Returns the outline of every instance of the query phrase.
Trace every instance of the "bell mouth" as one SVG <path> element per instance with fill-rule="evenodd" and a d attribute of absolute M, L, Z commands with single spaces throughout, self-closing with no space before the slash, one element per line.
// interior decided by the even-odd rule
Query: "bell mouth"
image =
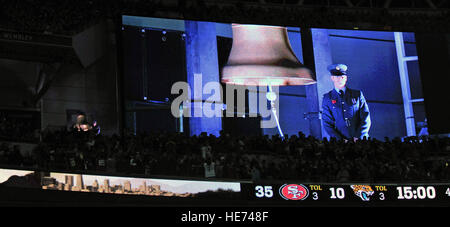
<path fill-rule="evenodd" d="M 287 27 L 272 25 L 267 25 L 251 24 L 243 24 L 233 23 L 231 24 L 233 28 L 241 28 L 239 27 L 252 28 L 256 29 L 265 28 L 271 28 L 280 29 L 284 29 Z"/>
<path fill-rule="evenodd" d="M 228 65 L 223 68 L 223 73 L 222 82 L 228 84 L 238 85 L 255 86 L 284 86 L 307 85 L 315 84 L 317 82 L 312 78 L 310 69 L 302 67 L 293 68 L 289 68 L 281 66 L 267 65 Z"/>

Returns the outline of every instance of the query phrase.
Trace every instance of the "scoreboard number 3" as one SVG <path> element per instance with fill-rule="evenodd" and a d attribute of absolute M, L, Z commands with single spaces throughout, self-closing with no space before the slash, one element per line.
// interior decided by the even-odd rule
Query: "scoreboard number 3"
<path fill-rule="evenodd" d="M 273 191 L 272 186 L 256 186 L 255 189 L 256 193 L 255 194 L 256 197 L 261 198 L 265 197 L 268 198 L 272 198 L 273 196 Z"/>

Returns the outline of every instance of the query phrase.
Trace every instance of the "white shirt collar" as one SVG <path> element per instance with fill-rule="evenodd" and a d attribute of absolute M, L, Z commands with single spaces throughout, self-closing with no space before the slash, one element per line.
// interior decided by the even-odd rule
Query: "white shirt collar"
<path fill-rule="evenodd" d="M 336 88 L 335 89 L 338 94 L 341 93 L 339 91 L 341 90 Z M 343 90 L 345 95 L 346 91 L 346 87 L 342 88 L 344 89 L 340 89 Z"/>

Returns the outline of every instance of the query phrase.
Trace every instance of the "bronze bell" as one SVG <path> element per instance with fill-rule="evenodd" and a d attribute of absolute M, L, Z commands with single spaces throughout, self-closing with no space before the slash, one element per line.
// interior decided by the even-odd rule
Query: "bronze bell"
<path fill-rule="evenodd" d="M 316 83 L 312 76 L 311 71 L 304 66 L 296 57 L 289 42 L 287 31 L 286 27 L 272 26 L 252 25 L 232 24 L 233 38 L 233 42 L 231 52 L 227 64 L 222 70 L 222 82 L 229 84 L 253 86 L 275 86 L 298 85 L 308 85 Z"/>

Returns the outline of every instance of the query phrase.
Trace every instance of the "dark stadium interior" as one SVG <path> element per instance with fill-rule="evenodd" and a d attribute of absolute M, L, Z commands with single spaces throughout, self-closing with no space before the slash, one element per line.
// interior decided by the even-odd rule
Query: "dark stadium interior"
<path fill-rule="evenodd" d="M 126 206 L 155 204 L 162 205 L 208 205 L 227 200 L 223 206 L 241 205 L 270 206 L 271 202 L 255 200 L 253 187 L 257 185 L 283 185 L 273 191 L 281 196 L 284 184 L 323 185 L 334 193 L 334 185 L 343 185 L 353 193 L 349 186 L 355 184 L 388 185 L 394 191 L 403 185 L 448 185 L 450 181 L 450 115 L 447 77 L 450 58 L 450 2 L 445 0 L 390 1 L 386 0 L 354 1 L 336 0 L 320 1 L 298 0 L 247 0 L 243 1 L 185 0 L 56 1 L 0 0 L 0 205 L 49 205 Z M 214 106 L 221 114 L 231 110 L 235 117 L 181 117 L 174 115 L 172 105 L 180 94 L 170 90 L 179 80 L 193 86 L 198 73 L 203 74 L 202 86 L 211 81 L 226 87 L 221 78 L 233 47 L 232 23 L 281 26 L 286 29 L 289 44 L 299 61 L 312 70 L 318 85 L 279 87 L 279 127 L 263 128 L 259 124 L 267 119 L 257 108 L 270 108 L 270 103 L 249 104 L 250 95 L 263 93 L 257 90 L 246 90 L 243 111 L 238 108 L 239 98 L 226 100 L 228 89 L 218 96 L 223 101 L 213 100 L 204 92 L 197 97 L 193 87 L 189 105 L 216 102 Z M 369 138 L 334 138 L 325 133 L 322 103 L 322 96 L 333 88 L 328 78 L 327 64 L 344 63 L 349 66 L 349 86 L 363 91 L 371 112 L 372 125 Z M 52 173 L 148 179 L 162 179 L 171 181 L 224 182 L 241 184 L 239 192 L 216 187 L 192 197 L 172 199 L 151 194 L 159 191 L 146 184 L 141 191 L 153 196 L 141 200 L 131 195 L 109 195 L 100 193 L 81 193 L 88 187 L 77 183 L 78 191 L 62 192 L 64 185 L 58 183 Z M 397 33 L 402 37 L 405 54 L 418 56 L 406 65 L 406 83 L 398 55 Z M 7 175 L 7 170 L 30 171 L 18 177 Z M 177 115 L 192 111 L 182 104 Z M 289 205 L 282 198 L 273 205 Z M 51 178 L 55 180 L 51 185 L 43 182 Z M 312 201 L 314 189 L 308 185 Z M 130 189 L 128 194 L 138 193 L 138 189 Z M 128 191 L 121 185 L 122 194 Z M 174 192 L 175 197 L 184 193 Z M 405 82 L 409 91 L 405 93 Z"/>

